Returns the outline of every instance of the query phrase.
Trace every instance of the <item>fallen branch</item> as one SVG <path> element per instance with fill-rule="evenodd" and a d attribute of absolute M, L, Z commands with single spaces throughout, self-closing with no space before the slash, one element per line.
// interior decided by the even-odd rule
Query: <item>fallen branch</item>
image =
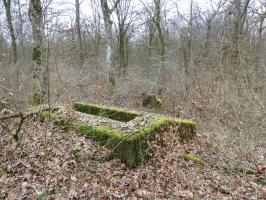
<path fill-rule="evenodd" d="M 23 124 L 25 120 L 29 117 L 33 116 L 37 114 L 39 114 L 45 111 L 52 110 L 48 107 L 50 106 L 41 106 L 32 111 L 26 110 L 26 111 L 13 114 L 3 115 L 5 116 L 0 117 L 0 121 L 9 120 L 13 119 L 20 118 L 19 122 L 15 122 L 12 133 L 13 138 L 15 139 L 17 143 L 17 148 L 20 144 L 19 140 L 18 135 L 21 130 Z"/>
<path fill-rule="evenodd" d="M 26 118 L 30 117 L 36 114 L 43 113 L 41 112 L 48 111 L 49 109 L 49 107 L 47 106 L 41 106 L 43 107 L 35 108 L 37 109 L 32 111 L 28 112 L 30 111 L 21 112 L 10 115 L 5 115 L 1 117 L 0 116 L 0 121 L 5 120 L 17 118 L 21 118 L 22 115 L 25 119 Z"/>

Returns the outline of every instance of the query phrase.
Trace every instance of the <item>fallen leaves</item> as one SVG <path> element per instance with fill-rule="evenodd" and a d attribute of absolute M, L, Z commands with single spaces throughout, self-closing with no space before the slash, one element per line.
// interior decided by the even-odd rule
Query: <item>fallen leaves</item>
<path fill-rule="evenodd" d="M 254 166 L 254 163 L 246 163 L 245 156 L 241 157 L 236 155 L 234 159 L 239 161 L 237 167 L 232 165 L 232 160 L 220 157 L 217 153 L 217 149 L 209 145 L 202 136 L 184 144 L 180 144 L 173 129 L 158 136 L 150 145 L 154 157 L 146 164 L 134 169 L 129 169 L 118 159 L 110 159 L 108 150 L 87 139 L 83 136 L 75 133 L 67 133 L 56 126 L 45 122 L 39 123 L 25 122 L 24 133 L 22 140 L 22 148 L 13 150 L 12 156 L 7 156 L 15 147 L 12 140 L 2 146 L 0 154 L 0 199 L 7 199 L 69 199 L 133 199 L 137 200 L 144 199 L 222 199 L 230 198 L 237 199 L 263 199 L 266 194 L 266 189 L 263 185 L 265 174 L 265 167 L 259 167 L 259 175 L 245 174 L 240 170 L 234 170 L 236 167 L 240 168 L 244 166 Z M 188 153 L 201 159 L 205 158 L 213 164 L 203 165 L 195 165 L 177 155 L 183 155 Z M 47 132 L 47 156 L 44 150 L 44 136 Z M 243 165 L 238 166 L 241 161 L 243 159 Z M 222 166 L 219 161 L 223 159 Z M 47 167 L 43 166 L 46 161 Z M 158 141 L 163 147 L 158 145 Z"/>

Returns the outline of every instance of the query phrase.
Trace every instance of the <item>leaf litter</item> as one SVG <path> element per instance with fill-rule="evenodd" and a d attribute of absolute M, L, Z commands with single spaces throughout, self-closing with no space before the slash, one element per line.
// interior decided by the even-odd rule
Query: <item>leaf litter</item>
<path fill-rule="evenodd" d="M 265 166 L 260 165 L 263 161 L 255 163 L 248 159 L 246 155 L 239 151 L 234 152 L 235 157 L 230 156 L 226 157 L 219 154 L 219 145 L 217 136 L 198 135 L 195 140 L 180 144 L 173 128 L 157 136 L 149 145 L 153 152 L 153 158 L 138 168 L 129 169 L 118 159 L 112 157 L 109 150 L 75 132 L 67 132 L 58 126 L 48 122 L 35 122 L 28 120 L 24 123 L 21 132 L 21 146 L 16 149 L 16 142 L 11 139 L 1 144 L 0 155 L 0 199 L 136 199 L 256 199 L 266 199 L 266 183 Z M 184 159 L 183 154 L 189 154 L 208 161 L 205 165 L 198 164 L 190 160 Z M 259 170 L 256 174 L 245 174 L 242 169 L 248 165 Z M 9 135 L 1 135 L 3 139 Z M 211 141 L 208 137 L 213 137 Z"/>

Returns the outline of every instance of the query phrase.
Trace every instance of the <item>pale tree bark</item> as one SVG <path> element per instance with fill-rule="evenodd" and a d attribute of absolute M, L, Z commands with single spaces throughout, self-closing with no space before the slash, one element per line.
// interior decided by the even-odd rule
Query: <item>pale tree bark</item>
<path fill-rule="evenodd" d="M 78 57 L 78 62 L 79 68 L 83 66 L 84 61 L 83 52 L 82 40 L 81 33 L 80 16 L 80 4 L 79 0 L 75 0 L 75 12 L 76 16 L 75 21 L 75 28 L 77 37 L 77 41 Z"/>
<path fill-rule="evenodd" d="M 116 0 L 112 8 L 109 8 L 107 0 L 101 0 L 101 5 L 104 21 L 105 32 L 106 38 L 106 66 L 108 78 L 108 83 L 109 95 L 112 96 L 114 95 L 115 91 L 115 67 L 114 48 L 114 44 L 112 30 L 112 25 L 113 23 L 111 19 L 111 15 L 114 10 L 117 6 L 120 1 L 121 0 Z"/>
<path fill-rule="evenodd" d="M 44 80 L 44 69 L 42 57 L 43 51 L 43 41 L 44 37 L 43 22 L 43 18 L 41 1 L 39 0 L 30 0 L 28 14 L 30 19 L 32 30 L 33 42 L 32 55 L 34 71 L 33 72 L 33 105 L 38 105 L 44 102 L 45 91 Z"/>
<path fill-rule="evenodd" d="M 159 42 L 159 48 L 160 58 L 161 64 L 158 76 L 158 88 L 157 93 L 158 95 L 162 95 L 164 88 L 165 83 L 167 79 L 165 65 L 165 42 L 162 29 L 161 10 L 161 0 L 154 0 L 155 12 L 155 14 L 153 20 L 158 34 Z"/>

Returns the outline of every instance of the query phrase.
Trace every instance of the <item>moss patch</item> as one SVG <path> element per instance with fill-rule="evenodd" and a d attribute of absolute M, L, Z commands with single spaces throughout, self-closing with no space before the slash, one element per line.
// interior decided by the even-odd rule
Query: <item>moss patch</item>
<path fill-rule="evenodd" d="M 36 61 L 38 63 L 36 64 L 41 64 L 41 52 L 40 47 L 33 47 L 32 51 L 33 61 Z"/>
<path fill-rule="evenodd" d="M 248 174 L 256 174 L 257 172 L 257 170 L 253 168 L 249 167 L 244 167 L 243 169 L 243 173 Z"/>
<path fill-rule="evenodd" d="M 191 161 L 197 164 L 203 165 L 207 163 L 207 161 L 194 155 L 190 154 L 183 154 L 182 157 L 186 160 Z"/>
<path fill-rule="evenodd" d="M 5 171 L 1 170 L 0 171 L 0 178 L 4 176 L 7 176 L 8 175 Z"/>
<path fill-rule="evenodd" d="M 141 116 L 141 114 L 127 111 L 120 109 L 109 107 L 93 105 L 94 104 L 86 104 L 77 102 L 75 103 L 74 104 L 74 109 L 77 111 L 89 114 L 103 117 L 118 121 L 127 122 L 132 120 L 137 117 Z"/>
<path fill-rule="evenodd" d="M 150 95 L 144 94 L 143 97 L 142 105 L 145 107 L 152 109 L 161 109 L 163 105 L 161 100 L 155 95 Z"/>

